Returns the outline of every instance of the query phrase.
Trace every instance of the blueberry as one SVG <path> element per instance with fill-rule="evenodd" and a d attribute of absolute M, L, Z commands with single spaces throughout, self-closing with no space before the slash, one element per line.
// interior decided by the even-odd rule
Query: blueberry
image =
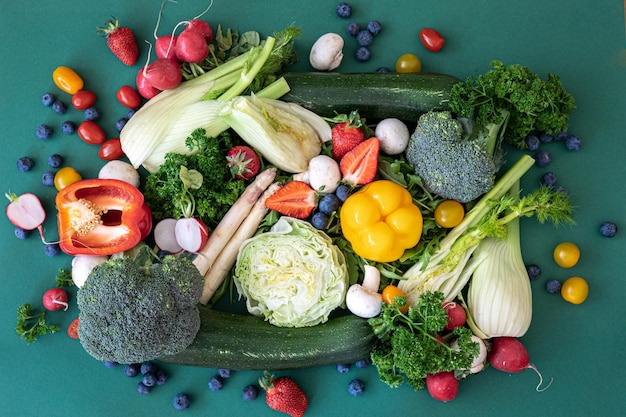
<path fill-rule="evenodd" d="M 314 214 L 311 219 L 311 223 L 316 229 L 323 230 L 327 228 L 329 221 L 329 216 L 324 213 L 319 211 L 315 213 Z"/>
<path fill-rule="evenodd" d="M 530 265 L 526 265 L 526 270 L 528 274 L 530 280 L 535 280 L 539 278 L 541 274 L 541 269 L 538 265 L 534 264 L 528 264 Z"/>
<path fill-rule="evenodd" d="M 126 118 L 128 119 L 132 118 L 136 112 L 138 110 L 136 109 L 130 109 L 127 111 Z"/>
<path fill-rule="evenodd" d="M 48 165 L 53 168 L 59 168 L 63 163 L 63 158 L 61 155 L 57 154 L 53 154 L 48 157 Z"/>
<path fill-rule="evenodd" d="M 57 100 L 52 104 L 52 108 L 55 113 L 60 114 L 65 114 L 67 110 L 65 103 L 59 100 Z"/>
<path fill-rule="evenodd" d="M 318 204 L 319 211 L 325 214 L 330 215 L 338 209 L 340 205 L 339 199 L 336 194 L 325 194 L 320 200 Z"/>
<path fill-rule="evenodd" d="M 389 73 L 390 71 L 391 70 L 387 67 L 380 67 L 375 70 L 376 73 Z"/>
<path fill-rule="evenodd" d="M 17 165 L 18 169 L 22 172 L 26 172 L 33 168 L 34 162 L 31 158 L 27 157 L 23 157 L 19 159 L 18 158 Z"/>
<path fill-rule="evenodd" d="M 41 139 L 48 139 L 52 134 L 53 130 L 50 126 L 45 124 L 41 124 L 37 129 L 36 133 L 38 138 Z"/>
<path fill-rule="evenodd" d="M 146 386 L 143 382 L 139 382 L 137 386 L 137 392 L 138 390 L 139 394 L 146 395 L 150 393 L 152 387 Z"/>
<path fill-rule="evenodd" d="M 548 186 L 553 186 L 557 183 L 557 179 L 556 175 L 552 172 L 547 172 L 542 176 L 541 181 L 542 184 Z"/>
<path fill-rule="evenodd" d="M 362 395 L 365 389 L 364 383 L 361 380 L 355 379 L 351 381 L 350 382 L 348 388 L 349 393 L 354 396 L 358 396 Z"/>
<path fill-rule="evenodd" d="M 335 366 L 337 371 L 338 372 L 342 374 L 348 373 L 350 369 L 350 364 L 339 364 Z"/>
<path fill-rule="evenodd" d="M 565 186 L 561 185 L 557 186 L 559 187 L 556 187 L 555 191 L 561 192 L 567 195 L 568 194 L 568 190 Z"/>
<path fill-rule="evenodd" d="M 368 358 L 357 361 L 356 364 L 355 362 L 356 367 L 361 369 L 365 368 L 371 364 L 371 360 Z"/>
<path fill-rule="evenodd" d="M 259 392 L 259 388 L 255 385 L 250 384 L 244 387 L 242 391 L 242 396 L 245 401 L 251 401 L 255 400 L 258 396 Z"/>
<path fill-rule="evenodd" d="M 156 371 L 156 385 L 164 385 L 168 380 L 168 375 L 164 369 L 160 368 L 159 367 Z"/>
<path fill-rule="evenodd" d="M 15 235 L 18 239 L 23 240 L 24 240 L 29 237 L 30 231 L 23 229 L 19 227 L 15 227 Z"/>
<path fill-rule="evenodd" d="M 223 378 L 228 378 L 231 376 L 232 372 L 232 370 L 231 369 L 221 368 L 222 369 L 218 369 L 218 374 Z"/>
<path fill-rule="evenodd" d="M 535 151 L 539 149 L 541 143 L 539 138 L 535 135 L 528 135 L 525 140 L 525 142 L 527 149 L 531 151 Z"/>
<path fill-rule="evenodd" d="M 159 368 L 158 367 L 154 362 L 147 361 L 142 363 L 141 362 L 140 369 L 141 374 L 145 374 L 149 372 L 157 372 L 155 371 Z"/>
<path fill-rule="evenodd" d="M 535 155 L 535 164 L 541 167 L 545 167 L 547 166 L 551 163 L 552 159 L 552 156 L 550 152 L 546 151 L 538 151 Z"/>
<path fill-rule="evenodd" d="M 101 362 L 103 363 L 103 365 L 108 368 L 114 368 L 118 366 L 119 364 L 118 362 L 105 360 Z"/>
<path fill-rule="evenodd" d="M 92 121 L 96 120 L 100 117 L 99 112 L 95 107 L 90 107 L 84 111 L 84 114 L 85 120 L 90 120 Z"/>
<path fill-rule="evenodd" d="M 42 176 L 42 183 L 47 186 L 54 186 L 54 181 L 55 173 L 51 171 L 46 171 Z"/>
<path fill-rule="evenodd" d="M 339 3 L 336 9 L 336 11 L 337 15 L 341 18 L 348 18 L 351 16 L 352 12 L 352 8 L 350 4 L 346 2 L 343 2 Z"/>
<path fill-rule="evenodd" d="M 356 22 L 352 22 L 346 25 L 346 32 L 352 36 L 357 36 L 357 35 L 361 30 L 360 25 Z"/>
<path fill-rule="evenodd" d="M 382 27 L 381 23 L 377 20 L 373 20 L 368 23 L 367 28 L 370 33 L 375 36 L 376 36 L 381 33 Z"/>
<path fill-rule="evenodd" d="M 364 62 L 368 61 L 371 57 L 371 52 L 368 47 L 362 46 L 356 50 L 355 55 L 356 59 L 360 62 Z"/>
<path fill-rule="evenodd" d="M 66 121 L 62 123 L 61 127 L 62 133 L 69 135 L 74 133 L 76 129 L 75 123 L 71 121 Z"/>
<path fill-rule="evenodd" d="M 615 223 L 606 221 L 608 222 L 603 222 L 600 227 L 600 232 L 602 236 L 609 237 L 613 237 L 616 235 L 617 231 L 617 226 Z"/>
<path fill-rule="evenodd" d="M 367 30 L 361 30 L 356 36 L 358 44 L 361 46 L 369 46 L 371 45 L 373 41 L 373 37 L 372 33 Z"/>
<path fill-rule="evenodd" d="M 190 405 L 190 399 L 188 395 L 184 393 L 179 393 L 174 396 L 173 401 L 173 407 L 178 410 L 186 410 Z"/>
<path fill-rule="evenodd" d="M 140 367 L 141 365 L 137 363 L 132 363 L 134 364 L 126 364 L 124 367 L 124 374 L 128 377 L 136 377 L 140 372 Z"/>
<path fill-rule="evenodd" d="M 117 132 L 121 132 L 125 125 L 128 121 L 128 118 L 123 117 L 118 119 L 117 119 L 115 123 L 115 127 L 117 131 Z"/>
<path fill-rule="evenodd" d="M 156 385 L 157 379 L 156 374 L 152 372 L 146 372 L 142 377 L 142 382 L 145 386 L 150 387 L 152 387 Z"/>
<path fill-rule="evenodd" d="M 56 101 L 56 97 L 51 93 L 44 93 L 41 99 L 42 104 L 47 107 L 50 107 Z"/>
<path fill-rule="evenodd" d="M 348 186 L 344 184 L 340 184 L 335 191 L 335 195 L 336 195 L 340 202 L 345 202 L 350 195 L 352 191 L 349 186 Z"/>
<path fill-rule="evenodd" d="M 60 247 L 58 243 L 48 243 L 44 245 L 44 250 L 47 256 L 52 257 L 58 255 L 60 251 Z"/>
<path fill-rule="evenodd" d="M 539 137 L 540 141 L 543 143 L 549 143 L 553 141 L 555 137 L 546 133 L 542 133 Z"/>
<path fill-rule="evenodd" d="M 556 294 L 560 292 L 561 288 L 561 284 L 558 280 L 554 279 L 546 281 L 546 289 L 549 293 L 554 294 Z"/>
<path fill-rule="evenodd" d="M 219 375 L 215 375 L 208 381 L 208 386 L 211 391 L 220 391 L 223 387 L 223 378 Z"/>
<path fill-rule="evenodd" d="M 564 142 L 567 138 L 570 135 L 566 132 L 562 132 L 554 136 L 554 140 L 558 142 Z"/>
<path fill-rule="evenodd" d="M 581 145 L 581 141 L 579 137 L 575 135 L 568 135 L 568 136 L 565 141 L 565 145 L 567 149 L 572 151 L 576 151 L 580 150 Z"/>

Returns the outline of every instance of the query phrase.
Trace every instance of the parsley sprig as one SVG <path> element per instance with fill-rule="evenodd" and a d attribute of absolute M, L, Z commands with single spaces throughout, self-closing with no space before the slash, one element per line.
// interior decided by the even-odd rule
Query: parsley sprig
<path fill-rule="evenodd" d="M 59 325 L 47 323 L 45 319 L 45 311 L 38 313 L 33 312 L 31 304 L 25 303 L 19 306 L 17 310 L 17 317 L 16 334 L 26 341 L 30 344 L 36 340 L 38 336 L 44 335 L 50 333 L 54 333 L 60 329 Z"/>

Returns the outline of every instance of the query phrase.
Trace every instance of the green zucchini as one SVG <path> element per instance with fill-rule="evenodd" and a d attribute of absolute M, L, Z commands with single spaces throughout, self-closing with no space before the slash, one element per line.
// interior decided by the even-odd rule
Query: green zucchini
<path fill-rule="evenodd" d="M 223 312 L 204 306 L 200 306 L 201 327 L 193 343 L 180 353 L 159 358 L 163 362 L 191 366 L 245 370 L 279 370 L 352 363 L 368 357 L 377 339 L 367 320 L 350 314 L 329 319 L 326 323 L 315 326 L 299 328 L 286 328 L 273 326 L 260 317 Z"/>
<path fill-rule="evenodd" d="M 317 72 L 288 72 L 283 74 L 291 89 L 281 100 L 296 103 L 324 117 L 333 117 L 337 114 L 347 114 L 356 109 L 367 121 L 379 121 L 386 118 L 393 117 L 408 122 L 417 122 L 420 115 L 430 110 L 447 110 L 452 86 L 460 81 L 456 78 L 448 75 L 429 73 L 403 74 L 389 73 L 354 73 L 350 74 Z"/>

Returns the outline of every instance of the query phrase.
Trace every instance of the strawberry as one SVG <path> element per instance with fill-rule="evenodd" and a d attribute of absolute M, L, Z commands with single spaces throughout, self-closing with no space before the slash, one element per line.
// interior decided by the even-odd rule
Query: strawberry
<path fill-rule="evenodd" d="M 259 384 L 266 392 L 266 402 L 271 409 L 288 414 L 293 417 L 302 417 L 308 406 L 308 399 L 302 390 L 292 378 L 284 376 L 274 379 L 274 376 L 265 371 L 263 377 L 259 379 Z"/>
<path fill-rule="evenodd" d="M 257 175 L 260 169 L 260 159 L 254 150 L 247 146 L 235 146 L 227 154 L 226 158 L 228 166 L 234 178 L 247 180 Z"/>
<path fill-rule="evenodd" d="M 286 184 L 280 188 L 266 200 L 266 207 L 271 210 L 274 210 L 284 215 L 300 219 L 307 218 L 315 208 L 317 203 L 317 195 L 314 189 L 304 182 L 295 180 Z"/>
<path fill-rule="evenodd" d="M 135 64 L 137 60 L 139 52 L 135 37 L 131 29 L 126 27 L 119 27 L 120 23 L 118 19 L 112 16 L 112 20 L 105 21 L 105 27 L 98 27 L 98 33 L 106 37 L 106 42 L 108 47 L 119 60 L 127 66 L 131 66 Z"/>
<path fill-rule="evenodd" d="M 336 160 L 340 160 L 345 154 L 364 141 L 364 133 L 361 128 L 362 122 L 357 111 L 352 111 L 349 116 L 341 115 L 332 120 L 341 121 L 334 125 L 331 131 L 332 147 L 332 152 L 333 156 Z"/>
<path fill-rule="evenodd" d="M 358 145 L 344 156 L 340 161 L 340 169 L 343 176 L 342 181 L 354 186 L 359 185 L 363 185 L 373 181 L 377 173 L 378 167 L 378 160 L 380 149 L 380 143 L 379 139 L 375 137 L 371 137 Z"/>

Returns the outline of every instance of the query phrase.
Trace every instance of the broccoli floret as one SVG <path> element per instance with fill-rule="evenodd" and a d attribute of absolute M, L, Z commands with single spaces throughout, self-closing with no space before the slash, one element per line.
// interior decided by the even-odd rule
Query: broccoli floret
<path fill-rule="evenodd" d="M 77 301 L 80 311 L 79 338 L 82 345 L 89 354 L 100 361 L 112 361 L 120 363 L 138 363 L 177 353 L 187 347 L 194 339 L 200 327 L 198 303 L 203 287 L 203 277 L 188 257 L 168 255 L 159 260 L 146 246 L 134 257 L 128 256 L 114 257 L 94 268 L 83 286 L 78 290 Z"/>
<path fill-rule="evenodd" d="M 494 183 L 496 174 L 502 164 L 500 143 L 502 127 L 506 125 L 507 115 L 503 114 L 501 123 L 497 125 L 493 124 L 485 128 L 476 128 L 471 119 L 455 119 L 449 111 L 431 111 L 420 116 L 417 126 L 409 141 L 405 155 L 407 160 L 414 168 L 416 173 L 422 180 L 427 190 L 442 197 L 465 203 L 473 200 L 490 190 Z"/>

